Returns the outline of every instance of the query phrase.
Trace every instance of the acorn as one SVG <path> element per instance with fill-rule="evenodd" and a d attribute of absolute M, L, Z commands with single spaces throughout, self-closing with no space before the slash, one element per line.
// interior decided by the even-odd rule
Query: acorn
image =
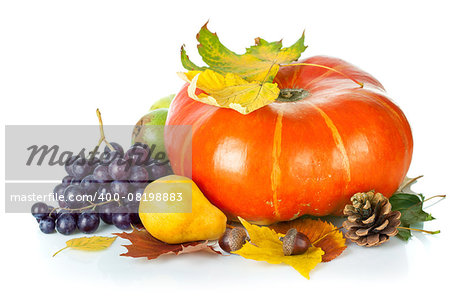
<path fill-rule="evenodd" d="M 283 239 L 282 237 L 283 247 L 283 251 L 285 256 L 297 255 L 305 253 L 309 248 L 312 245 L 308 237 L 302 233 L 298 232 L 295 228 L 290 228 L 287 232 Z"/>
<path fill-rule="evenodd" d="M 248 239 L 246 231 L 242 228 L 240 227 L 236 227 L 232 229 L 227 228 L 224 234 L 219 240 L 219 245 L 221 249 L 225 251 L 230 253 L 234 251 L 236 251 L 242 248 L 242 247 Z"/>

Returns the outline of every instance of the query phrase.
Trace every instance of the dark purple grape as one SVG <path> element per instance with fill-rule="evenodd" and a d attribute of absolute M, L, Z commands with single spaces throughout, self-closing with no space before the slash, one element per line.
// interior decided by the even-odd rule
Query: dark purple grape
<path fill-rule="evenodd" d="M 155 163 L 148 167 L 148 169 L 149 177 L 152 181 L 160 178 L 166 176 L 173 174 L 170 164 L 166 163 Z"/>
<path fill-rule="evenodd" d="M 140 147 L 146 149 L 148 152 L 150 149 L 150 148 L 148 144 L 143 143 L 139 142 L 135 142 L 132 146 L 133 147 Z"/>
<path fill-rule="evenodd" d="M 77 224 L 79 230 L 84 233 L 89 234 L 95 232 L 99 226 L 100 221 L 99 217 L 95 212 L 91 211 L 82 212 L 78 219 Z"/>
<path fill-rule="evenodd" d="M 72 168 L 72 173 L 74 177 L 80 180 L 92 172 L 92 165 L 90 165 L 87 159 L 83 158 L 79 158 L 73 163 Z"/>
<path fill-rule="evenodd" d="M 130 183 L 127 181 L 113 181 L 110 185 L 110 190 L 113 195 L 117 194 L 118 195 L 114 197 L 116 198 L 120 198 L 127 197 L 128 193 L 130 189 Z"/>
<path fill-rule="evenodd" d="M 92 175 L 94 176 L 94 179 L 100 183 L 103 183 L 108 182 L 112 180 L 109 174 L 108 167 L 109 166 L 103 165 L 98 165 L 94 170 Z"/>
<path fill-rule="evenodd" d="M 130 183 L 129 187 L 128 194 L 120 199 L 120 203 L 124 205 L 129 205 L 127 204 L 132 203 L 137 202 L 135 193 L 134 188 Z"/>
<path fill-rule="evenodd" d="M 124 154 L 124 150 L 123 147 L 119 144 L 115 142 L 111 142 L 110 144 L 115 150 L 116 151 L 120 154 L 122 158 Z M 109 153 L 112 152 L 108 145 L 105 145 L 104 151 L 105 153 Z"/>
<path fill-rule="evenodd" d="M 66 160 L 64 164 L 66 172 L 71 176 L 73 176 L 72 167 L 73 163 L 80 157 L 78 156 L 72 156 Z"/>
<path fill-rule="evenodd" d="M 113 213 L 119 205 L 118 204 L 116 201 L 112 201 L 107 204 L 105 204 L 98 206 L 98 210 L 100 217 L 105 223 L 109 224 L 113 224 L 112 221 L 112 215 Z"/>
<path fill-rule="evenodd" d="M 145 189 L 145 187 L 140 187 L 142 188 L 139 188 L 135 190 L 136 200 L 139 201 L 140 201 L 140 199 L 144 193 Z"/>
<path fill-rule="evenodd" d="M 124 159 L 127 160 L 131 161 L 132 164 L 137 165 L 145 165 L 150 159 L 150 155 L 149 151 L 145 148 L 138 146 L 132 146 L 126 153 Z"/>
<path fill-rule="evenodd" d="M 81 179 L 73 178 L 71 181 L 70 185 L 80 185 L 81 183 Z"/>
<path fill-rule="evenodd" d="M 126 180 L 128 177 L 130 173 L 131 169 L 130 163 L 120 157 L 112 162 L 111 163 L 108 168 L 109 175 L 115 180 Z"/>
<path fill-rule="evenodd" d="M 116 159 L 121 158 L 123 158 L 123 154 L 122 154 L 117 151 L 114 151 L 110 152 L 105 152 L 100 155 L 100 164 L 108 166 L 110 163 Z"/>
<path fill-rule="evenodd" d="M 94 156 L 94 157 L 89 156 L 87 159 L 87 162 L 88 164 L 91 168 L 91 170 L 94 170 L 96 166 L 98 166 L 100 163 L 100 159 Z"/>
<path fill-rule="evenodd" d="M 48 206 L 48 216 L 53 219 L 56 220 L 58 213 L 56 209 L 52 206 Z"/>
<path fill-rule="evenodd" d="M 131 214 L 132 213 L 138 213 L 139 211 L 139 203 L 137 202 L 130 202 L 125 205 L 125 207 L 129 210 L 127 211 Z"/>
<path fill-rule="evenodd" d="M 149 175 L 146 169 L 142 166 L 133 166 L 131 169 L 130 173 L 129 180 L 132 185 L 136 187 L 141 187 L 146 186 L 149 182 Z"/>
<path fill-rule="evenodd" d="M 139 203 L 137 202 L 130 202 L 130 203 L 126 205 L 130 215 L 130 220 L 133 225 L 136 225 L 141 224 L 141 221 L 139 217 Z"/>
<path fill-rule="evenodd" d="M 78 217 L 79 217 L 81 213 L 80 213 L 76 211 L 72 211 L 62 210 L 59 214 L 58 212 L 58 217 L 57 219 L 64 214 L 67 214 L 72 215 L 72 216 L 75 220 L 76 223 L 78 221 Z"/>
<path fill-rule="evenodd" d="M 101 163 L 99 160 L 98 162 L 93 164 L 92 167 L 92 173 L 93 171 L 97 166 L 101 165 Z"/>
<path fill-rule="evenodd" d="M 66 176 L 62 179 L 62 184 L 65 188 L 66 187 L 71 184 L 71 182 L 73 178 L 72 176 L 68 175 Z"/>
<path fill-rule="evenodd" d="M 134 204 L 139 205 L 139 201 L 141 200 L 145 188 L 137 188 L 132 195 L 132 197 L 130 197 L 131 195 L 121 200 L 124 205 L 130 205 Z"/>
<path fill-rule="evenodd" d="M 65 235 L 69 235 L 73 233 L 76 229 L 77 227 L 77 223 L 74 216 L 73 215 L 68 213 L 63 213 L 65 214 L 60 215 L 56 221 L 56 230 L 60 233 Z"/>
<path fill-rule="evenodd" d="M 67 204 L 64 199 L 64 192 L 66 188 L 67 187 L 62 184 L 60 184 L 56 186 L 53 191 L 55 199 L 56 200 L 57 200 L 60 207 L 63 208 L 67 207 Z"/>
<path fill-rule="evenodd" d="M 123 206 L 120 206 L 113 211 L 112 218 L 112 223 L 118 228 L 122 230 L 127 230 L 131 228 L 131 220 L 130 215 L 127 208 Z"/>
<path fill-rule="evenodd" d="M 70 213 L 70 212 L 64 209 L 62 209 L 58 211 L 57 214 L 56 218 L 58 219 L 59 217 L 60 216 L 65 213 Z"/>
<path fill-rule="evenodd" d="M 110 189 L 110 184 L 104 184 L 99 187 L 97 191 L 97 198 L 99 199 L 98 203 L 113 199 L 113 196 Z"/>
<path fill-rule="evenodd" d="M 84 190 L 87 194 L 93 194 L 98 190 L 99 184 L 96 180 L 95 181 L 94 175 L 91 174 L 83 178 L 80 185 Z"/>
<path fill-rule="evenodd" d="M 40 220 L 39 225 L 40 230 L 44 233 L 47 234 L 53 233 L 55 230 L 55 221 L 53 218 L 47 217 L 45 217 Z"/>
<path fill-rule="evenodd" d="M 130 213 L 130 218 L 131 224 L 136 225 L 141 225 L 142 223 L 141 219 L 140 218 L 138 213 Z"/>
<path fill-rule="evenodd" d="M 79 216 L 82 214 L 80 212 L 76 212 L 73 211 L 70 213 L 74 218 L 77 223 Z"/>
<path fill-rule="evenodd" d="M 61 209 L 63 210 L 58 211 L 57 216 L 57 220 L 61 215 L 66 214 L 70 214 L 74 217 L 75 221 L 77 221 L 80 214 L 79 212 L 64 210 L 66 209 Z"/>
<path fill-rule="evenodd" d="M 65 189 L 64 194 L 64 198 L 66 203 L 69 208 L 76 209 L 80 208 L 84 206 L 84 195 L 85 195 L 84 191 L 82 187 L 78 185 L 70 185 Z"/>
<path fill-rule="evenodd" d="M 31 213 L 35 218 L 40 219 L 41 219 L 47 216 L 48 214 L 48 205 L 42 202 L 36 202 L 38 203 L 34 203 L 31 208 Z"/>

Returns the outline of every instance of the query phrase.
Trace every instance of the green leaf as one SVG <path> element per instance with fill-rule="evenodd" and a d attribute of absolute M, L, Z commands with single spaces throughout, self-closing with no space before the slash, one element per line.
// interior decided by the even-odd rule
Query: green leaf
<path fill-rule="evenodd" d="M 261 38 L 255 38 L 255 45 L 247 49 L 246 53 L 254 56 L 262 60 L 270 61 L 274 61 L 277 63 L 287 63 L 298 60 L 301 54 L 306 50 L 307 46 L 304 45 L 304 31 L 301 38 L 297 40 L 294 44 L 286 48 L 282 48 L 282 41 L 274 42 L 268 42 Z"/>
<path fill-rule="evenodd" d="M 423 210 L 423 206 L 424 196 L 420 194 L 397 193 L 390 197 L 390 202 L 392 206 L 392 211 L 397 210 L 401 212 L 401 216 L 400 220 L 401 222 L 400 226 L 405 227 L 410 227 L 417 224 L 435 219 L 431 215 Z M 404 240 L 407 240 L 412 237 L 410 230 L 399 229 L 398 237 Z"/>
<path fill-rule="evenodd" d="M 397 237 L 405 241 L 409 240 L 412 236 L 411 232 L 410 230 L 402 229 L 398 229 L 398 232 L 396 236 Z"/>
<path fill-rule="evenodd" d="M 285 64 L 298 60 L 301 54 L 308 47 L 304 45 L 304 33 L 296 43 L 289 47 L 283 49 L 281 41 L 275 42 L 268 42 L 260 38 L 255 39 L 256 44 L 246 49 L 245 53 L 240 55 L 230 50 L 221 43 L 217 35 L 209 30 L 206 23 L 201 29 L 197 35 L 198 44 L 198 51 L 203 60 L 209 67 L 209 69 L 223 75 L 227 73 L 233 73 L 240 76 L 244 79 L 249 81 L 272 82 L 279 68 L 274 68 L 275 65 Z M 182 51 L 182 62 L 184 67 L 189 70 L 202 70 L 203 68 L 197 66 L 189 60 L 183 48 Z"/>
<path fill-rule="evenodd" d="M 190 71 L 201 71 L 206 69 L 203 67 L 199 67 L 190 60 L 189 57 L 186 52 L 183 45 L 181 48 L 181 61 L 184 68 Z"/>
<path fill-rule="evenodd" d="M 421 194 L 416 195 L 414 194 L 398 193 L 400 194 L 394 194 L 390 199 L 392 210 L 398 210 L 402 213 L 401 220 L 402 222 L 410 224 L 414 224 L 422 222 L 429 221 L 434 219 L 430 214 L 423 211 L 423 204 L 424 196 Z"/>

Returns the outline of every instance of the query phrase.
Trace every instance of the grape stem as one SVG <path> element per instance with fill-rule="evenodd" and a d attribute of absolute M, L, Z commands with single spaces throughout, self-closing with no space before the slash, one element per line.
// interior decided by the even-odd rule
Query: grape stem
<path fill-rule="evenodd" d="M 104 141 L 108 148 L 112 151 L 116 150 L 112 147 L 112 146 L 106 139 L 104 134 L 103 123 L 100 110 L 97 107 L 96 112 L 99 121 L 100 137 L 100 138 L 97 145 L 96 146 L 91 152 L 90 160 L 93 160 L 99 148 L 103 141 Z"/>
<path fill-rule="evenodd" d="M 111 151 L 113 151 L 115 150 L 111 144 L 107 141 L 104 134 L 103 123 L 100 110 L 97 107 L 96 113 L 99 121 L 100 135 L 100 139 L 96 148 L 97 148 L 96 150 L 98 150 L 98 148 L 101 144 L 104 140 L 105 143 Z M 95 153 L 97 151 L 93 152 Z"/>
<path fill-rule="evenodd" d="M 77 211 L 84 210 L 92 208 L 96 208 L 98 206 L 104 205 L 110 203 L 114 201 L 118 202 L 119 206 L 121 206 L 120 200 L 112 199 L 111 200 L 103 201 L 105 202 L 91 204 L 83 207 L 77 208 L 61 208 L 65 211 Z M 55 211 L 59 208 L 54 207 L 49 213 L 49 216 Z"/>

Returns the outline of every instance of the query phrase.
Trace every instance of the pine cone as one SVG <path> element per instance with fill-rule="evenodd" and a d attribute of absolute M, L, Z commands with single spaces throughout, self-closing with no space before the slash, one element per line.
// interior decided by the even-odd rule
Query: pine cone
<path fill-rule="evenodd" d="M 387 241 L 391 236 L 395 236 L 398 232 L 397 228 L 400 224 L 400 219 L 401 213 L 398 211 L 391 211 L 391 205 L 388 198 L 384 197 L 381 193 L 375 193 L 371 191 L 366 193 L 356 193 L 351 199 L 352 205 L 346 205 L 344 209 L 344 214 L 349 217 L 344 221 L 343 226 L 347 231 L 345 236 L 360 246 L 370 247 L 379 245 Z"/>

